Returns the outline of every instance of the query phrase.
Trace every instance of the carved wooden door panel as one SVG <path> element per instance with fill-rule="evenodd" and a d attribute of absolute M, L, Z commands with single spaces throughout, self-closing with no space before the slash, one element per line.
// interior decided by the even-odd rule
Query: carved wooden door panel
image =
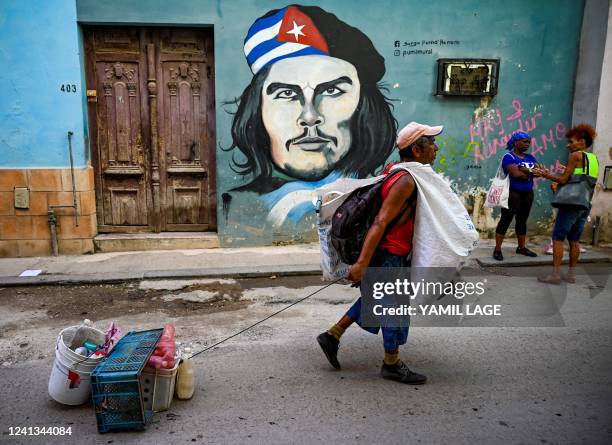
<path fill-rule="evenodd" d="M 85 27 L 86 71 L 88 90 L 95 90 L 98 96 L 89 103 L 89 120 L 93 161 L 96 177 L 96 192 L 99 232 L 179 231 L 216 230 L 213 50 L 212 31 L 200 28 L 106 27 Z"/>
<path fill-rule="evenodd" d="M 168 28 L 159 30 L 159 39 L 157 43 L 158 71 L 159 134 L 161 187 L 165 205 L 162 210 L 162 230 L 209 230 L 216 226 L 215 195 L 215 160 L 214 115 L 213 48 L 211 31 L 206 29 Z"/>
<path fill-rule="evenodd" d="M 92 145 L 92 158 L 95 169 L 98 225 L 100 231 L 134 231 L 151 230 L 152 223 L 151 206 L 151 196 L 149 184 L 148 131 L 146 80 L 146 69 L 142 47 L 142 31 L 137 28 L 120 28 L 92 27 L 86 31 L 86 42 L 88 89 L 96 89 L 97 102 L 91 103 L 89 110 Z"/>

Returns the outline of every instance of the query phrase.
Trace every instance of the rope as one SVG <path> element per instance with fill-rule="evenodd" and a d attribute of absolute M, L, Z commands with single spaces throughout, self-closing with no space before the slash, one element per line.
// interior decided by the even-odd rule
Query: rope
<path fill-rule="evenodd" d="M 340 281 L 345 278 L 340 278 L 322 287 L 308 295 L 292 303 L 278 311 L 253 324 L 230 336 L 225 338 L 221 341 L 217 342 L 210 346 L 192 355 L 191 358 L 192 358 L 217 346 L 239 335 L 271 318 L 292 307 L 300 303 L 321 291 Z M 85 357 L 84 359 L 72 364 L 72 366 L 78 365 L 86 360 L 91 357 Z M 59 347 L 56 343 L 56 349 Z M 68 368 L 72 370 L 72 367 Z"/>
<path fill-rule="evenodd" d="M 217 342 L 210 346 L 192 355 L 191 358 L 192 358 L 217 346 L 233 338 L 258 325 L 269 319 L 294 306 L 336 283 L 344 278 L 340 278 L 326 285 L 306 296 L 292 303 L 278 311 L 273 313 L 261 320 L 222 340 Z"/>

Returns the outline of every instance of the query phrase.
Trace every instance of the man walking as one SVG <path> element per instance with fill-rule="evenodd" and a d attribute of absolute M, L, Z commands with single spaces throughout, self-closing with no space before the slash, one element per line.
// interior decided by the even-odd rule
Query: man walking
<path fill-rule="evenodd" d="M 364 241 L 359 258 L 351 267 L 347 278 L 356 283 L 360 282 L 367 267 L 403 267 L 408 265 L 407 256 L 412 252 L 412 238 L 414 226 L 417 191 L 415 181 L 408 171 L 402 171 L 385 180 L 381 191 L 383 203 Z M 399 132 L 397 140 L 401 162 L 417 162 L 430 165 L 435 159 L 438 148 L 434 137 L 442 132 L 443 126 L 429 126 L 412 122 Z M 399 346 L 406 343 L 408 335 L 408 326 L 401 327 L 382 327 L 384 358 L 381 370 L 381 377 L 413 385 L 426 383 L 426 377 L 409 369 L 399 357 Z M 331 365 L 337 369 L 341 369 L 337 357 L 340 338 L 348 327 L 355 321 L 361 326 L 361 298 L 359 298 L 339 321 L 316 338 Z M 362 327 L 367 331 L 376 334 L 380 328 Z M 394 225 L 389 228 L 390 224 L 395 221 Z"/>

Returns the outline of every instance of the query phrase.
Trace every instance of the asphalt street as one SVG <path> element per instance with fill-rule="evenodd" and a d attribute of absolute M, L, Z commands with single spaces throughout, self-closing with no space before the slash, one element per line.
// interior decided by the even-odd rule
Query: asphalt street
<path fill-rule="evenodd" d="M 169 411 L 156 414 L 145 432 L 98 434 L 92 406 L 66 407 L 52 401 L 46 392 L 57 332 L 86 316 L 93 318 L 97 327 L 103 328 L 113 319 L 126 331 L 159 327 L 167 321 L 175 324 L 178 340 L 191 341 L 197 350 L 226 337 L 320 288 L 320 277 L 293 277 L 198 283 L 173 280 L 91 288 L 84 287 L 0 288 L 0 442 L 10 444 L 124 444 L 200 443 L 223 444 L 339 443 L 570 444 L 603 444 L 612 443 L 612 296 L 609 265 L 584 265 L 575 284 L 551 288 L 536 282 L 535 277 L 549 269 L 541 267 L 477 270 L 470 276 L 487 280 L 487 291 L 478 302 L 502 304 L 502 316 L 495 319 L 463 320 L 434 328 L 416 320 L 401 354 L 409 367 L 428 376 L 428 384 L 416 388 L 379 378 L 383 340 L 354 326 L 343 336 L 339 356 L 343 369 L 332 370 L 315 341 L 315 336 L 338 319 L 358 294 L 356 289 L 337 284 L 194 359 L 197 383 L 196 395 L 189 401 L 174 400 Z M 10 426 L 71 426 L 72 436 L 10 436 Z M 48 307 L 65 295 L 86 303 L 91 313 L 79 306 L 57 310 Z M 93 300 L 102 298 L 99 290 L 113 297 L 97 310 Z M 228 294 L 232 296 L 225 304 L 210 296 Z"/>

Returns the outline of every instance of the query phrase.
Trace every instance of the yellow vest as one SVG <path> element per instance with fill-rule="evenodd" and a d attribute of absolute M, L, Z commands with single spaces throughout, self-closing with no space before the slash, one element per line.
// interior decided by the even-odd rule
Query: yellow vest
<path fill-rule="evenodd" d="M 586 155 L 587 160 L 588 159 L 588 176 L 592 177 L 596 179 L 598 178 L 598 173 L 599 165 L 597 157 L 593 153 L 585 152 L 581 152 Z M 573 174 L 576 175 L 581 175 L 587 174 L 585 171 L 586 165 L 579 168 L 575 168 Z"/>

